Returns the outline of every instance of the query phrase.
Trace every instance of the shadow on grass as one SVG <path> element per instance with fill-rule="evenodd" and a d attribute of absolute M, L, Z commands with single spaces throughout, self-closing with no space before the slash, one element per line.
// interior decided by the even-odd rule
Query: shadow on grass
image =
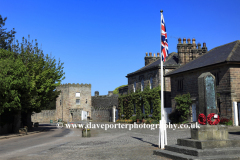
<path fill-rule="evenodd" d="M 144 141 L 143 138 L 135 137 L 131 137 L 133 138 L 143 142 L 146 143 L 150 144 L 154 147 L 158 147 L 159 146 L 150 142 Z"/>

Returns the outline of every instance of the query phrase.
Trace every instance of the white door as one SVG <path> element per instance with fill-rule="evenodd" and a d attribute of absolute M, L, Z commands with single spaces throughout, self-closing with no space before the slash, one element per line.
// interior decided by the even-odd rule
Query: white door
<path fill-rule="evenodd" d="M 192 105 L 192 121 L 195 122 L 197 121 L 196 112 L 196 104 L 194 102 Z"/>
<path fill-rule="evenodd" d="M 238 110 L 237 108 L 238 111 L 238 121 L 239 123 L 237 124 L 240 124 L 240 102 L 237 103 L 238 107 L 237 106 Z"/>
<path fill-rule="evenodd" d="M 81 119 L 83 120 L 87 120 L 87 112 L 86 111 L 82 111 L 82 115 Z"/>

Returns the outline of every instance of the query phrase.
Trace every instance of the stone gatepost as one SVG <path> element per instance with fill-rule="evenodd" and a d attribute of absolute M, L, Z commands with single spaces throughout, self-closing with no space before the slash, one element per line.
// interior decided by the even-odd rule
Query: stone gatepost
<path fill-rule="evenodd" d="M 115 122 L 115 116 L 116 118 L 115 114 L 116 110 L 116 106 L 113 106 L 112 111 L 112 122 Z"/>

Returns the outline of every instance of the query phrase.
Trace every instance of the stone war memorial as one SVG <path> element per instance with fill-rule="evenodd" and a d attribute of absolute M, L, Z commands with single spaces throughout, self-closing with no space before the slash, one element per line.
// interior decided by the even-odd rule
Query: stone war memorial
<path fill-rule="evenodd" d="M 200 128 L 191 128 L 190 133 L 191 131 L 191 138 L 185 139 L 178 139 L 176 145 L 165 146 L 165 150 L 155 150 L 154 154 L 178 160 L 180 159 L 195 160 L 206 160 L 204 159 L 213 160 L 220 160 L 218 159 L 227 160 L 233 160 L 240 159 L 240 140 L 228 139 L 228 127 L 224 125 L 219 125 L 219 118 L 216 105 L 217 103 L 216 96 L 216 85 L 215 78 L 210 72 L 206 72 L 201 74 L 198 78 L 198 90 L 199 100 L 197 112 L 199 116 L 198 115 L 198 120 L 200 124 Z"/>

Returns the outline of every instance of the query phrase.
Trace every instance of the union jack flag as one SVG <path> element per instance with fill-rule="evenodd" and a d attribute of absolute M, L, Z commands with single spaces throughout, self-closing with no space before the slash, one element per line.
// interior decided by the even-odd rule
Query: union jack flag
<path fill-rule="evenodd" d="M 163 14 L 161 12 L 161 47 L 162 61 L 164 61 L 165 63 L 166 58 L 168 55 L 168 46 L 167 35 L 166 26 L 164 20 Z"/>

